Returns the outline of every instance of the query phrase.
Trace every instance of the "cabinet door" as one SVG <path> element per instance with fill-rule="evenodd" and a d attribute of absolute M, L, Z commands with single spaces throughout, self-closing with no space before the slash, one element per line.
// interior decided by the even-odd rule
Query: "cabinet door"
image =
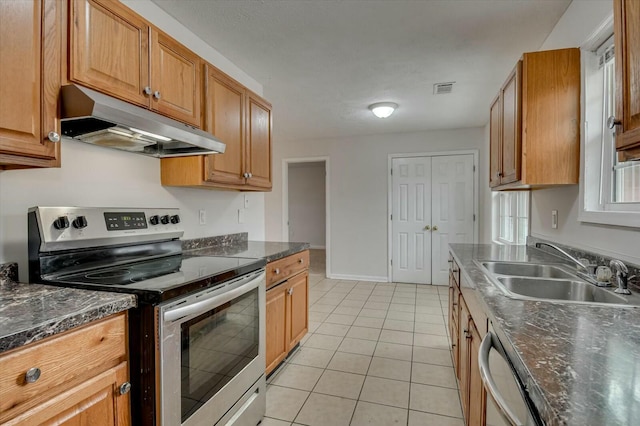
<path fill-rule="evenodd" d="M 521 149 L 522 145 L 521 140 L 521 87 L 522 61 L 519 61 L 516 67 L 509 76 L 501 91 L 502 112 L 501 117 L 501 126 L 502 130 L 501 141 L 502 145 L 501 156 L 501 172 L 500 183 L 503 184 L 514 182 L 520 180 L 521 176 Z"/>
<path fill-rule="evenodd" d="M 245 160 L 245 170 L 251 175 L 247 180 L 247 184 L 254 187 L 265 188 L 271 189 L 271 141 L 272 137 L 271 132 L 272 125 L 271 108 L 270 104 L 249 92 L 247 102 L 247 150 Z"/>
<path fill-rule="evenodd" d="M 614 14 L 616 57 L 616 116 L 623 124 L 617 128 L 616 145 L 618 150 L 632 148 L 637 148 L 632 158 L 640 158 L 640 1 L 634 0 L 614 0 Z"/>
<path fill-rule="evenodd" d="M 501 168 L 501 117 L 502 110 L 501 101 L 501 97 L 499 94 L 490 106 L 490 187 L 494 187 L 499 185 L 502 171 Z"/>
<path fill-rule="evenodd" d="M 469 393 L 468 426 L 484 426 L 485 422 L 486 404 L 486 394 L 481 380 L 478 362 L 478 355 L 482 337 L 475 326 L 471 321 L 469 328 L 470 338 L 468 347 L 470 352 L 469 355 L 470 366 L 469 371 Z"/>
<path fill-rule="evenodd" d="M 151 97 L 151 108 L 165 115 L 200 128 L 202 120 L 201 113 L 201 59 L 195 54 L 159 30 L 152 28 L 151 33 L 151 89 L 153 93 Z"/>
<path fill-rule="evenodd" d="M 128 364 L 124 362 L 119 365 L 102 373 L 40 405 L 7 423 L 12 424 L 65 425 L 78 425 L 89 426 L 93 425 L 116 426 L 126 426 L 130 424 L 130 410 L 129 393 L 122 395 L 118 392 L 120 385 L 127 381 L 128 373 Z"/>
<path fill-rule="evenodd" d="M 17 1 L 0 1 L 0 14 L 2 21 L 0 28 L 0 100 L 0 168 L 39 166 L 58 166 L 59 146 L 46 138 L 49 132 L 59 133 L 57 114 L 57 102 L 60 85 L 61 17 L 63 4 L 57 0 L 21 0 Z"/>
<path fill-rule="evenodd" d="M 289 307 L 288 312 L 290 328 L 289 333 L 289 339 L 288 352 L 304 337 L 308 329 L 308 273 L 304 272 L 288 280 L 288 285 Z"/>
<path fill-rule="evenodd" d="M 240 185 L 244 184 L 244 156 L 245 134 L 244 122 L 245 106 L 245 91 L 243 86 L 227 77 L 222 72 L 211 66 L 205 66 L 206 79 L 205 122 L 205 130 L 211 133 L 227 145 L 224 154 L 209 155 L 205 157 L 205 180 L 212 182 Z"/>
<path fill-rule="evenodd" d="M 149 86 L 149 49 L 148 45 L 149 27 L 143 19 L 117 1 L 109 0 L 73 0 L 70 12 L 70 43 L 69 52 L 70 56 L 69 79 L 126 101 L 147 107 L 149 106 L 149 96 L 144 93 L 145 87 Z"/>
<path fill-rule="evenodd" d="M 469 331 L 469 326 L 471 322 L 471 318 L 468 310 L 461 297 L 459 302 L 460 308 L 459 343 L 459 379 L 461 402 L 464 416 L 467 421 L 466 424 L 468 424 L 469 414 L 469 390 L 470 358 L 470 343 L 471 335 Z"/>
<path fill-rule="evenodd" d="M 287 286 L 283 284 L 267 291 L 266 296 L 266 374 L 268 374 L 286 357 L 288 350 L 286 319 Z"/>

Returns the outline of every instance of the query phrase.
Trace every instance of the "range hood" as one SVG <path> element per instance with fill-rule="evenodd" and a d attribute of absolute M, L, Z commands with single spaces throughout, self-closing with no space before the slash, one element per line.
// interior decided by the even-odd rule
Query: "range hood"
<path fill-rule="evenodd" d="M 64 136 L 88 143 L 132 152 L 160 158 L 224 153 L 225 144 L 216 139 L 213 135 L 188 125 L 142 108 L 75 84 L 71 84 L 61 87 L 61 129 Z"/>

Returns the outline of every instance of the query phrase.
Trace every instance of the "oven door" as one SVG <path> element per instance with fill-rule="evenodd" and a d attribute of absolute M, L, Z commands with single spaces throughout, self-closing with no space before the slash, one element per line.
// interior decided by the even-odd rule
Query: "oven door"
<path fill-rule="evenodd" d="M 264 412 L 264 383 L 265 360 L 265 276 L 264 269 L 227 282 L 223 287 L 202 291 L 179 300 L 172 301 L 160 307 L 160 348 L 161 370 L 160 385 L 161 417 L 163 426 L 204 424 L 215 425 L 222 417 L 236 419 L 243 413 L 233 413 L 239 408 L 251 412 L 251 417 L 259 417 L 253 424 L 260 420 Z"/>

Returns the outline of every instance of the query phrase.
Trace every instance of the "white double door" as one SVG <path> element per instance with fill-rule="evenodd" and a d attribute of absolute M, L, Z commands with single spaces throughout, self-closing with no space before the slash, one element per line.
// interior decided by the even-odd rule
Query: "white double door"
<path fill-rule="evenodd" d="M 430 156 L 392 159 L 392 260 L 391 264 L 392 280 L 396 282 L 445 285 L 448 281 L 448 243 L 474 243 L 474 174 L 473 154 L 460 155 Z"/>

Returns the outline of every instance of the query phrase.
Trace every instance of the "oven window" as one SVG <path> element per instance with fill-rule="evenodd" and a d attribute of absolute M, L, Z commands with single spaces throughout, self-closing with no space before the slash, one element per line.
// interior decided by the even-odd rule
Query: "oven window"
<path fill-rule="evenodd" d="M 259 321 L 258 288 L 243 295 L 181 325 L 181 396 L 181 418 L 183 422 L 217 393 L 239 372 L 258 356 L 259 344 Z"/>

